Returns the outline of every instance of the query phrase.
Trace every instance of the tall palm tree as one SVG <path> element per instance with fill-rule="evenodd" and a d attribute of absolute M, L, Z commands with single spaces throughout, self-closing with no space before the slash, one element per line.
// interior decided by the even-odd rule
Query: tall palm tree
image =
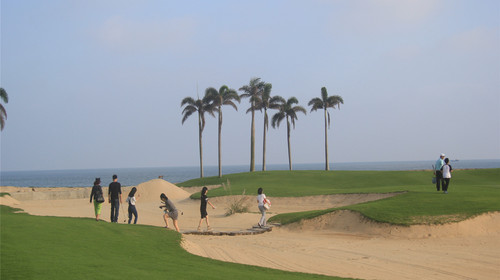
<path fill-rule="evenodd" d="M 290 97 L 286 102 L 282 97 L 276 96 L 275 98 L 279 101 L 280 105 L 279 106 L 279 110 L 272 118 L 272 127 L 274 128 L 279 125 L 282 120 L 286 118 L 287 124 L 287 138 L 288 150 L 289 166 L 289 170 L 292 170 L 291 150 L 290 137 L 290 131 L 291 133 L 290 125 L 290 121 L 295 129 L 295 120 L 298 120 L 297 113 L 300 112 L 306 114 L 306 110 L 301 106 L 294 106 L 294 104 L 298 104 L 298 100 L 294 97 Z"/>
<path fill-rule="evenodd" d="M 251 149 L 250 168 L 250 172 L 255 171 L 255 122 L 254 124 L 255 118 L 255 112 L 257 104 L 261 103 L 261 98 L 264 87 L 265 82 L 264 82 L 259 78 L 252 78 L 248 85 L 242 86 L 239 90 L 245 92 L 239 96 L 245 98 L 249 98 L 250 104 L 250 108 L 246 111 L 252 113 L 251 128 Z"/>
<path fill-rule="evenodd" d="M 1 103 L 0 105 L 0 130 L 3 130 L 5 125 L 5 121 L 7 118 L 7 114 L 5 109 L 3 105 Z M 8 95 L 4 88 L 0 88 L 0 96 L 1 100 L 5 103 L 8 103 Z"/>
<path fill-rule="evenodd" d="M 240 102 L 240 98 L 235 89 L 230 89 L 227 85 L 223 85 L 218 91 L 214 88 L 211 87 L 206 89 L 206 94 L 212 103 L 214 110 L 218 112 L 218 158 L 219 178 L 222 177 L 221 156 L 221 133 L 223 118 L 221 109 L 223 105 L 229 105 L 233 107 L 236 111 L 238 110 L 236 105 L 233 101 L 235 100 Z"/>
<path fill-rule="evenodd" d="M 335 109 L 336 106 L 340 110 L 340 104 L 343 104 L 343 100 L 341 96 L 337 95 L 329 96 L 328 95 L 326 87 L 321 87 L 321 98 L 314 98 L 309 101 L 308 106 L 312 106 L 311 111 L 315 111 L 318 109 L 324 109 L 325 129 L 325 170 L 329 171 L 328 147 L 328 137 L 327 130 L 330 126 L 330 114 L 327 109 L 331 108 Z"/>
<path fill-rule="evenodd" d="M 208 113 L 215 117 L 212 106 L 211 106 L 209 98 L 205 95 L 206 96 L 201 99 L 194 100 L 193 98 L 189 97 L 184 98 L 181 103 L 181 107 L 185 106 L 182 113 L 183 114 L 182 125 L 193 113 L 198 112 L 199 140 L 200 164 L 200 178 L 203 178 L 204 174 L 203 173 L 203 156 L 202 137 L 202 133 L 204 129 L 205 125 L 205 113 Z"/>
<path fill-rule="evenodd" d="M 264 117 L 263 140 L 263 158 L 262 171 L 266 171 L 266 138 L 267 132 L 269 125 L 269 120 L 267 112 L 267 109 L 277 109 L 279 105 L 277 102 L 279 102 L 279 99 L 271 97 L 272 84 L 268 83 L 265 83 L 264 88 L 262 94 L 261 103 L 257 104 L 256 109 L 260 110 L 264 110 Z"/>

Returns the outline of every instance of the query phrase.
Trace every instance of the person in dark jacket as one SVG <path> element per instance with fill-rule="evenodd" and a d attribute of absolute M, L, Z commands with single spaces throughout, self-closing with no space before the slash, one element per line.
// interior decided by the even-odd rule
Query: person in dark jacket
<path fill-rule="evenodd" d="M 90 202 L 91 204 L 93 199 L 94 201 L 94 207 L 96 219 L 96 221 L 99 221 L 99 217 L 101 213 L 102 205 L 104 201 L 104 198 L 102 188 L 100 185 L 101 181 L 100 178 L 96 178 L 94 182 L 94 187 L 93 185 L 90 197 Z"/>
<path fill-rule="evenodd" d="M 117 180 L 117 175 L 113 175 L 113 182 L 109 184 L 108 195 L 108 200 L 110 204 L 111 202 L 111 222 L 117 223 L 118 219 L 120 203 L 122 203 L 122 198 L 121 185 Z"/>

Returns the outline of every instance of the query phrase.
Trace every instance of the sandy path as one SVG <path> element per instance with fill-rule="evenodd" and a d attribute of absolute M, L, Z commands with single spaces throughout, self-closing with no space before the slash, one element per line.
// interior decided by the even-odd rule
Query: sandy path
<path fill-rule="evenodd" d="M 500 274 L 500 213 L 489 213 L 464 222 L 440 226 L 426 226 L 398 227 L 374 223 L 354 213 L 344 211 L 330 214 L 302 223 L 274 229 L 271 233 L 248 236 L 213 236 L 183 235 L 183 246 L 191 253 L 220 260 L 268 267 L 286 270 L 365 279 L 497 279 Z M 189 193 L 163 181 L 154 180 L 137 186 L 142 196 L 137 203 L 140 224 L 164 226 L 158 198 L 160 192 L 166 192 L 184 214 L 178 219 L 181 231 L 195 230 L 199 221 L 199 201 L 188 199 Z M 84 217 L 94 218 L 93 207 L 86 198 L 74 199 L 26 200 L 18 201 L 8 197 L 0 198 L 0 203 L 20 208 L 33 215 Z M 281 213 L 330 208 L 390 197 L 396 194 L 382 194 L 359 195 L 339 195 L 296 198 L 271 198 L 273 203 L 269 216 Z M 245 229 L 255 225 L 260 216 L 255 205 L 255 197 L 251 196 L 247 198 L 251 213 L 238 214 L 228 217 L 224 215 L 230 202 L 241 197 L 212 198 L 211 202 L 218 208 L 208 210 L 212 227 L 217 231 L 228 231 Z M 105 203 L 101 217 L 109 222 L 110 206 Z M 125 219 L 125 206 L 118 219 L 121 224 Z M 2 187 L 1 191 L 15 192 L 20 190 Z"/>

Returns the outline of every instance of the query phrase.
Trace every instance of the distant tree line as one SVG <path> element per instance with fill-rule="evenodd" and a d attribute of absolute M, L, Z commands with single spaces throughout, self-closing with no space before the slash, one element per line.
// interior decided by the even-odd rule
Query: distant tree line
<path fill-rule="evenodd" d="M 298 120 L 298 113 L 307 114 L 306 109 L 298 104 L 297 98 L 291 97 L 287 100 L 280 96 L 271 96 L 272 84 L 264 82 L 259 78 L 252 78 L 248 84 L 238 89 L 243 93 L 239 96 L 237 91 L 224 85 L 218 90 L 212 87 L 207 88 L 202 99 L 198 97 L 196 100 L 191 97 L 184 98 L 181 103 L 183 117 L 182 124 L 192 115 L 196 113 L 198 117 L 199 147 L 200 159 L 200 177 L 204 177 L 203 170 L 203 153 L 202 136 L 205 125 L 205 113 L 209 114 L 214 117 L 216 112 L 218 119 L 218 176 L 222 177 L 221 148 L 221 140 L 223 117 L 222 110 L 222 106 L 228 105 L 238 110 L 235 102 L 240 103 L 242 98 L 248 98 L 250 105 L 246 112 L 252 115 L 251 121 L 250 158 L 250 172 L 255 171 L 255 111 L 263 112 L 264 116 L 263 133 L 263 157 L 262 170 L 266 171 L 266 137 L 269 126 L 269 122 L 268 109 L 277 111 L 271 118 L 271 124 L 273 128 L 279 127 L 280 123 L 285 119 L 287 124 L 287 140 L 288 150 L 289 170 L 292 170 L 292 162 L 290 136 L 291 136 L 291 125 L 295 129 L 295 121 Z M 311 106 L 311 112 L 316 110 L 323 109 L 324 113 L 325 131 L 325 170 L 329 170 L 328 149 L 328 136 L 327 131 L 330 126 L 330 114 L 327 108 L 338 109 L 343 102 L 342 97 L 338 95 L 328 96 L 327 89 L 324 87 L 321 88 L 321 96 L 310 100 L 307 106 Z"/>

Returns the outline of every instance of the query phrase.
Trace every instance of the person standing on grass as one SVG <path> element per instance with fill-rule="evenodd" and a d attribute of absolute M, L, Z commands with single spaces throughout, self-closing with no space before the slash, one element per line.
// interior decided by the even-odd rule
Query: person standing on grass
<path fill-rule="evenodd" d="M 121 184 L 117 181 L 118 179 L 117 175 L 113 175 L 113 182 L 109 184 L 108 195 L 108 200 L 110 204 L 111 202 L 111 222 L 117 223 L 118 219 L 120 203 L 122 203 L 122 199 Z"/>
<path fill-rule="evenodd" d="M 260 220 L 258 224 L 259 227 L 263 227 L 266 226 L 266 218 L 265 220 L 266 209 L 264 205 L 267 203 L 268 203 L 268 201 L 265 194 L 264 195 L 263 190 L 264 189 L 260 188 L 258 190 L 257 203 L 258 201 L 258 207 L 262 215 Z"/>
<path fill-rule="evenodd" d="M 215 209 L 215 207 L 208 199 L 207 195 L 208 189 L 207 187 L 203 187 L 201 193 L 201 202 L 200 209 L 201 217 L 197 231 L 201 231 L 201 225 L 204 218 L 206 221 L 207 227 L 207 231 L 211 230 L 211 228 L 209 224 L 207 209 L 207 203 L 211 205 L 212 209 Z"/>
<path fill-rule="evenodd" d="M 92 188 L 90 199 L 90 203 L 92 203 L 93 198 L 94 200 L 94 207 L 96 219 L 96 221 L 99 221 L 99 217 L 101 213 L 102 207 L 103 201 L 104 203 L 104 198 L 102 188 L 100 185 L 101 181 L 100 178 L 96 178 L 94 182 L 94 186 Z"/>
<path fill-rule="evenodd" d="M 136 199 L 135 194 L 137 190 L 137 188 L 135 187 L 133 187 L 130 192 L 125 202 L 129 204 L 128 209 L 128 213 L 129 217 L 128 224 L 130 224 L 132 219 L 132 215 L 134 215 L 135 219 L 134 220 L 134 224 L 136 224 L 137 223 L 138 215 L 136 208 Z M 140 194 L 138 194 L 138 199 L 140 196 Z"/>
<path fill-rule="evenodd" d="M 449 193 L 447 192 L 451 177 L 451 173 L 453 172 L 452 166 L 450 165 L 449 164 L 449 160 L 447 157 L 444 161 L 445 165 L 441 168 L 443 180 L 442 189 L 445 194 Z"/>
<path fill-rule="evenodd" d="M 443 175 L 441 170 L 444 165 L 444 161 L 445 155 L 443 152 L 441 155 L 440 153 L 440 158 L 436 161 L 434 173 L 436 177 L 436 185 L 437 191 L 440 191 L 442 181 L 443 177 L 442 175 Z"/>
<path fill-rule="evenodd" d="M 166 226 L 167 230 L 168 228 L 168 216 L 172 219 L 174 226 L 177 232 L 180 232 L 177 221 L 178 219 L 178 212 L 175 206 L 171 200 L 169 200 L 167 196 L 163 193 L 160 196 L 162 202 L 166 205 L 162 205 L 158 208 L 165 208 L 164 211 L 164 219 Z"/>

